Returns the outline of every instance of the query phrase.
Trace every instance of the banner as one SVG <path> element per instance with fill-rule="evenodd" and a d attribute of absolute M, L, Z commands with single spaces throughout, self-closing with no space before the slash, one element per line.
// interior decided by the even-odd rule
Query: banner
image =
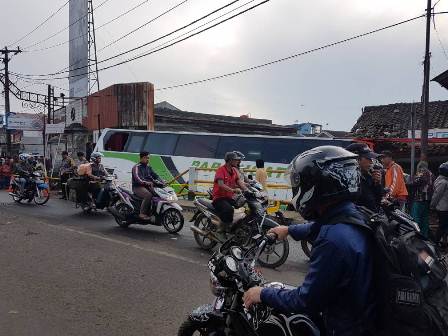
<path fill-rule="evenodd" d="M 44 119 L 42 115 L 38 114 L 16 113 L 11 112 L 6 115 L 6 128 L 10 130 L 27 130 L 42 131 L 44 126 Z"/>
<path fill-rule="evenodd" d="M 63 134 L 65 129 L 65 123 L 58 123 L 56 124 L 47 124 L 45 130 L 46 134 Z"/>

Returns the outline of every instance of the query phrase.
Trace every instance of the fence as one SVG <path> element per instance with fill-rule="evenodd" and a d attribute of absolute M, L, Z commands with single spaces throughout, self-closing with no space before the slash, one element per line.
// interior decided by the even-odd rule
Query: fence
<path fill-rule="evenodd" d="M 191 167 L 175 177 L 167 183 L 175 188 L 178 196 L 187 196 L 190 200 L 196 196 L 204 196 L 208 195 L 208 190 L 213 186 L 215 173 L 218 168 L 205 168 Z M 267 188 L 269 199 L 277 203 L 282 204 L 282 203 L 289 204 L 292 194 L 290 186 L 284 183 L 278 183 L 279 178 L 268 178 Z M 285 173 L 285 170 L 270 170 L 269 174 L 274 174 L 281 175 Z M 243 173 L 255 173 L 256 169 L 243 169 Z M 178 181 L 181 177 L 185 177 L 186 183 L 179 183 Z"/>

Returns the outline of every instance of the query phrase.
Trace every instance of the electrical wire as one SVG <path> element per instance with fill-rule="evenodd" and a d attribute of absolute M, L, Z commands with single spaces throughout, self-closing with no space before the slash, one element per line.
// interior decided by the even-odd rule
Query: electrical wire
<path fill-rule="evenodd" d="M 177 32 L 195 24 L 200 21 L 232 5 L 241 0 L 233 0 L 233 1 L 205 15 L 200 18 L 193 21 L 173 31 L 155 39 L 146 43 L 142 44 L 138 46 L 115 55 L 99 61 L 96 63 L 100 64 L 111 60 L 129 53 L 142 48 L 163 39 L 176 33 Z M 66 73 L 73 71 L 81 70 L 89 67 L 87 66 L 78 67 L 73 69 L 55 72 L 54 73 L 33 75 L 23 75 L 21 76 L 34 77 L 48 77 L 60 75 Z M 183 1 L 187 1 L 189 0 L 185 0 Z"/>
<path fill-rule="evenodd" d="M 42 22 L 29 32 L 14 42 L 11 43 L 7 46 L 10 47 L 14 45 L 14 46 L 18 43 L 22 41 L 26 38 L 32 34 L 44 25 L 55 16 L 63 9 L 69 4 L 70 0 L 68 0 L 60 7 L 54 12 L 49 16 Z"/>
<path fill-rule="evenodd" d="M 215 76 L 200 80 L 179 84 L 169 86 L 161 88 L 156 89 L 156 91 L 160 91 L 167 90 L 199 84 L 215 80 L 217 80 L 242 74 L 247 72 L 256 70 L 270 66 L 276 64 L 287 61 L 335 46 L 376 33 L 416 20 L 420 18 L 425 17 L 425 14 L 409 19 L 374 30 L 335 42 L 331 43 L 312 49 L 298 53 L 282 58 L 271 61 L 239 70 L 224 74 Z"/>
<path fill-rule="evenodd" d="M 177 44 L 211 29 L 232 19 L 248 12 L 270 1 L 271 0 L 265 0 L 261 2 L 238 13 L 200 31 L 183 38 L 182 39 L 165 46 L 153 51 L 140 55 L 131 58 L 117 63 L 112 65 L 111 65 L 98 69 L 98 71 L 102 71 L 110 69 L 120 65 L 125 64 L 130 62 L 155 53 L 161 51 Z M 55 77 L 47 79 L 38 78 L 34 78 L 34 80 L 42 80 L 63 79 L 77 77 L 87 75 L 91 73 L 95 73 L 97 71 L 91 71 L 85 73 L 63 77 Z M 24 78 L 26 78 L 23 74 L 15 74 Z"/>
<path fill-rule="evenodd" d="M 433 26 L 435 33 L 436 31 L 436 36 L 438 40 L 439 44 L 446 59 L 448 60 L 448 53 L 443 43 L 438 30 L 436 26 L 435 18 L 433 15 Z"/>
<path fill-rule="evenodd" d="M 138 27 L 116 39 L 111 42 L 98 50 L 98 52 L 100 52 L 105 49 L 108 48 L 123 39 L 127 37 L 141 29 L 157 20 L 165 15 L 169 13 L 178 7 L 184 4 L 190 0 L 185 0 L 181 2 L 170 8 L 164 12 L 150 20 L 146 22 Z"/>
<path fill-rule="evenodd" d="M 140 3 L 110 20 L 106 22 L 95 28 L 96 30 L 97 31 L 106 26 L 127 15 L 150 1 L 151 0 L 145 0 Z M 54 44 L 50 46 L 44 47 L 39 49 L 25 50 L 27 52 L 39 52 L 62 46 L 69 43 L 73 41 L 84 37 L 88 35 L 89 34 L 82 34 L 66 41 Z"/>
<path fill-rule="evenodd" d="M 229 77 L 260 69 L 266 67 L 283 62 L 287 61 L 309 54 L 352 41 L 364 37 L 386 30 L 411 22 L 426 16 L 423 14 L 418 16 L 405 20 L 360 34 L 341 40 L 334 42 L 312 49 L 298 53 L 285 57 L 236 71 L 204 79 L 186 83 L 173 85 L 156 89 L 158 91 L 166 90 L 198 84 Z M 118 65 L 112 65 L 106 68 L 110 68 Z M 62 77 L 59 79 L 65 79 L 69 77 Z M 99 70 L 101 71 L 106 70 L 105 68 Z M 184 39 L 175 43 L 178 43 L 186 39 Z M 19 76 L 22 74 L 15 74 Z M 168 47 L 164 47 L 165 50 Z M 53 78 L 49 78 L 50 81 Z M 199 32 L 194 35 L 197 35 Z"/>
<path fill-rule="evenodd" d="M 36 46 L 41 44 L 51 39 L 56 36 L 65 31 L 83 19 L 87 17 L 88 17 L 88 13 L 86 13 L 64 28 L 60 30 L 55 33 L 44 39 L 24 47 L 25 50 Z M 102 2 L 97 6 L 93 9 L 95 10 L 101 7 L 110 1 L 112 0 L 105 0 Z"/>
<path fill-rule="evenodd" d="M 240 9 L 258 0 L 251 0 L 247 2 L 223 14 L 213 19 L 208 21 L 203 24 L 196 27 L 178 36 L 163 43 L 162 43 L 155 47 L 146 51 L 145 53 L 137 55 L 138 56 L 142 55 L 148 52 L 161 48 L 161 47 L 179 39 L 182 37 L 187 35 L 194 31 L 195 31 L 213 22 L 218 20 L 223 17 L 227 16 L 227 15 Z"/>

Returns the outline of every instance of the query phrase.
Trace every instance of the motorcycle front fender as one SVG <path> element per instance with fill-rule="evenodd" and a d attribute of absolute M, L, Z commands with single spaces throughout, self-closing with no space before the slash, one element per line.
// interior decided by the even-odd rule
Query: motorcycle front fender
<path fill-rule="evenodd" d="M 177 203 L 171 203 L 165 202 L 167 203 L 161 203 L 160 208 L 158 206 L 157 213 L 160 214 L 171 208 L 173 208 L 178 210 L 181 212 L 183 211 L 182 207 Z"/>
<path fill-rule="evenodd" d="M 224 319 L 224 318 L 219 312 L 215 310 L 215 304 L 206 304 L 201 306 L 200 306 L 193 310 L 190 314 L 190 319 L 200 322 L 206 322 L 213 319 Z"/>

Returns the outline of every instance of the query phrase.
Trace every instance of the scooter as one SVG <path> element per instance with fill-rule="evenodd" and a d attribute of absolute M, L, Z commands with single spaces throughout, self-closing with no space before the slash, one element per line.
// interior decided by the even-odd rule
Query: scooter
<path fill-rule="evenodd" d="M 108 209 L 119 226 L 123 228 L 127 228 L 133 224 L 162 226 L 170 233 L 176 233 L 182 230 L 184 223 L 184 218 L 182 212 L 182 207 L 177 203 L 178 198 L 173 188 L 166 186 L 164 182 L 156 181 L 154 189 L 154 195 L 152 199 L 150 213 L 147 215 L 151 218 L 146 221 L 139 217 L 141 205 L 143 200 L 136 195 L 131 191 L 119 186 L 117 188 L 117 192 L 118 200 L 111 206 Z"/>

